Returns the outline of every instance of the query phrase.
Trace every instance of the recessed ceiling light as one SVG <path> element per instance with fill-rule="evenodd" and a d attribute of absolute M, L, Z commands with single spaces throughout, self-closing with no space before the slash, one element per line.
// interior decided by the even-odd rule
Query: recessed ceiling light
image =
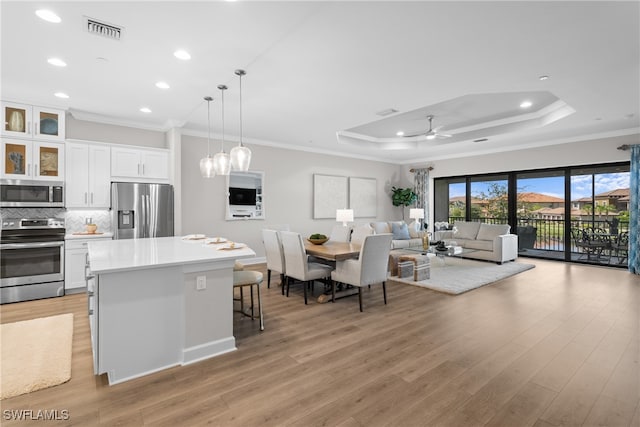
<path fill-rule="evenodd" d="M 403 131 L 399 131 L 395 134 L 398 136 L 404 136 L 404 132 Z"/>
<path fill-rule="evenodd" d="M 68 97 L 70 96 L 65 93 L 61 92 L 57 92 L 53 95 L 59 98 L 66 99 L 70 98 Z"/>
<path fill-rule="evenodd" d="M 160 88 L 161 89 L 168 89 L 171 87 L 166 82 L 160 81 L 156 83 L 156 87 Z"/>
<path fill-rule="evenodd" d="M 539 77 L 540 82 L 541 81 L 544 81 L 549 79 L 549 76 L 547 75 L 543 75 Z"/>
<path fill-rule="evenodd" d="M 61 22 L 61 18 L 53 12 L 49 10 L 44 9 L 40 9 L 35 12 L 37 16 L 44 20 L 48 22 L 55 23 L 59 23 Z"/>
<path fill-rule="evenodd" d="M 183 60 L 187 60 L 191 59 L 191 56 L 187 51 L 183 50 L 178 50 L 174 52 L 174 56 L 179 59 Z"/>
<path fill-rule="evenodd" d="M 62 60 L 58 58 L 49 58 L 47 61 L 49 64 L 60 67 L 64 67 L 68 65 Z"/>
<path fill-rule="evenodd" d="M 520 108 L 527 109 L 525 108 L 529 108 L 533 105 L 531 101 L 524 101 L 520 104 Z"/>
<path fill-rule="evenodd" d="M 139 109 L 141 110 L 140 111 L 144 113 L 150 113 L 153 111 L 147 107 L 143 107 Z"/>

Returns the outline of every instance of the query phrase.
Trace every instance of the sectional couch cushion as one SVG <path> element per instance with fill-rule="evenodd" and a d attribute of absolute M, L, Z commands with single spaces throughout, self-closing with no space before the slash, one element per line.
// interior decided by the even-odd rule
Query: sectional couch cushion
<path fill-rule="evenodd" d="M 489 224 L 481 223 L 477 236 L 477 240 L 492 240 L 497 237 L 501 235 L 509 234 L 510 230 L 510 225 L 506 224 Z"/>
<path fill-rule="evenodd" d="M 393 224 L 392 222 L 392 229 L 393 239 L 396 240 L 408 240 L 412 237 L 409 235 L 409 231 L 406 223 L 399 224 L 394 222 Z"/>
<path fill-rule="evenodd" d="M 475 240 L 479 230 L 481 223 L 479 222 L 466 222 L 456 221 L 454 224 L 454 229 L 458 230 L 455 234 L 455 239 L 468 239 Z"/>
<path fill-rule="evenodd" d="M 389 222 L 384 221 L 381 221 L 377 222 L 371 222 L 371 226 L 374 230 L 375 234 L 378 234 L 391 233 L 391 226 Z"/>

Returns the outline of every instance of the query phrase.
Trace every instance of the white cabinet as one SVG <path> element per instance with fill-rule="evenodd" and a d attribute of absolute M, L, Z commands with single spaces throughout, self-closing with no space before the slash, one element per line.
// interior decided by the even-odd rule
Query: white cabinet
<path fill-rule="evenodd" d="M 110 146 L 67 142 L 66 147 L 66 208 L 75 208 L 88 207 L 95 208 L 110 208 L 110 160 Z"/>
<path fill-rule="evenodd" d="M 1 174 L 3 178 L 10 179 L 38 180 L 59 181 L 64 180 L 64 144 L 52 142 L 19 140 L 15 139 L 8 139 L 2 138 L 2 148 L 3 160 L 1 166 Z"/>
<path fill-rule="evenodd" d="M 87 245 L 89 240 L 111 240 L 111 237 L 93 237 L 85 239 L 65 240 L 65 293 L 72 293 L 84 290 L 86 273 L 85 268 L 87 262 L 88 250 Z"/>
<path fill-rule="evenodd" d="M 152 180 L 159 180 L 163 181 L 169 179 L 169 154 L 168 150 L 160 149 L 124 148 L 112 146 L 111 153 L 111 176 L 114 178 L 142 178 Z"/>
<path fill-rule="evenodd" d="M 57 141 L 61 142 L 65 140 L 65 111 L 63 110 L 3 101 L 1 103 L 1 117 L 3 125 L 0 131 L 2 135 L 7 137 L 30 138 L 41 140 Z"/>

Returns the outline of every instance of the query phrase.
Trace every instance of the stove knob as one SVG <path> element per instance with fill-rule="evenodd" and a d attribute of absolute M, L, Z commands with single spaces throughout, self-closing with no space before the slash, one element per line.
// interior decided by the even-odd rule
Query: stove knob
<path fill-rule="evenodd" d="M 3 226 L 7 226 L 10 224 L 8 222 L 4 222 L 3 225 Z"/>

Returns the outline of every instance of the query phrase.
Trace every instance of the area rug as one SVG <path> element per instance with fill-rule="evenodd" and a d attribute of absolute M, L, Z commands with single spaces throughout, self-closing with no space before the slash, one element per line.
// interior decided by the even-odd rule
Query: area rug
<path fill-rule="evenodd" d="M 71 368 L 73 325 L 73 313 L 65 314 L 0 325 L 0 400 L 46 388 L 66 382 L 71 378 Z"/>
<path fill-rule="evenodd" d="M 443 260 L 431 258 L 430 263 L 430 279 L 416 282 L 407 278 L 402 279 L 395 276 L 389 278 L 394 281 L 427 288 L 449 294 L 457 295 L 517 274 L 535 267 L 535 265 L 517 262 L 510 262 L 499 265 L 494 263 L 477 261 L 453 257 L 448 257 Z"/>

